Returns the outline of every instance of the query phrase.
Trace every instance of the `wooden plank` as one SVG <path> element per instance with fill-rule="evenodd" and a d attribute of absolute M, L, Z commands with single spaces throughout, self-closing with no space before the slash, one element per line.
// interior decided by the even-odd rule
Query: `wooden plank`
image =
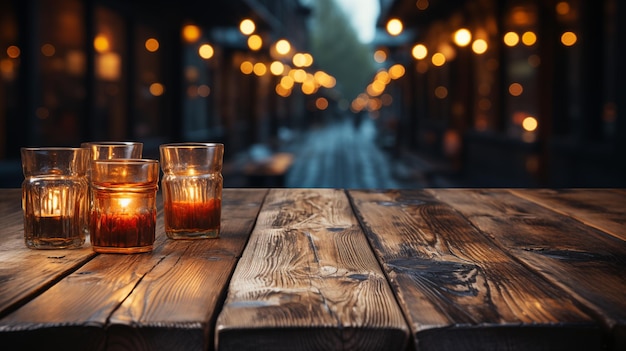
<path fill-rule="evenodd" d="M 609 345 L 615 350 L 626 350 L 626 277 L 624 273 L 626 266 L 626 242 L 587 226 L 571 217 L 559 214 L 507 192 L 506 190 L 488 189 L 476 190 L 439 189 L 430 191 L 465 215 L 471 222 L 533 270 L 558 286 L 584 304 L 597 318 L 601 320 L 611 334 Z M 591 201 L 602 203 L 602 199 Z"/>
<path fill-rule="evenodd" d="M 35 250 L 27 248 L 24 241 L 24 232 L 23 215 L 21 205 L 21 189 L 0 189 L 0 218 L 2 219 L 0 227 L 0 318 L 7 315 L 40 293 L 46 290 L 56 282 L 72 272 L 95 256 L 88 242 L 81 249 L 65 250 Z"/>
<path fill-rule="evenodd" d="M 213 348 L 213 335 L 217 314 L 224 298 L 229 280 L 248 240 L 267 190 L 263 189 L 225 189 L 223 201 L 223 216 L 220 238 L 215 240 L 175 241 L 169 240 L 161 253 L 163 257 L 158 266 L 146 274 L 130 295 L 120 306 L 111 317 L 109 331 L 109 346 L 122 349 L 145 350 L 205 350 Z"/>
<path fill-rule="evenodd" d="M 542 205 L 556 212 L 575 218 L 588 225 L 608 233 L 622 240 L 626 240 L 626 192 L 618 191 L 615 189 L 514 189 L 510 191 L 518 196 Z"/>
<path fill-rule="evenodd" d="M 66 349 L 113 349 L 128 348 L 142 350 L 169 350 L 175 348 L 205 350 L 211 346 L 217 304 L 223 294 L 230 276 L 247 240 L 266 190 L 243 190 L 225 189 L 221 239 L 205 240 L 173 241 L 165 236 L 161 210 L 157 222 L 157 239 L 153 253 L 130 255 L 103 254 L 98 256 L 27 304 L 0 321 L 0 339 L 24 349 L 35 349 L 50 346 Z"/>
<path fill-rule="evenodd" d="M 269 194 L 259 216 L 256 226 L 231 281 L 226 302 L 218 318 L 216 330 L 216 350 L 404 350 L 408 337 L 408 328 L 391 290 L 352 212 L 344 191 L 329 189 L 272 189 Z"/>
<path fill-rule="evenodd" d="M 592 318 L 579 309 L 574 299 L 529 270 L 500 249 L 488 238 L 451 207 L 422 190 L 382 191 L 363 191 L 348 192 L 372 246 L 384 268 L 411 326 L 416 347 L 421 350 L 588 350 L 601 348 L 602 334 Z"/>

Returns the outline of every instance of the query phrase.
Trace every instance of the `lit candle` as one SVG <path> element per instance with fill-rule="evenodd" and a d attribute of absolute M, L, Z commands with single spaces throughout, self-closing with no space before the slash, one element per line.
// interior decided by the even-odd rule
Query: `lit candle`
<path fill-rule="evenodd" d="M 81 222 L 73 219 L 68 210 L 63 209 L 68 206 L 67 201 L 70 190 L 68 187 L 56 187 L 48 190 L 42 197 L 39 213 L 35 213 L 27 215 L 27 222 L 31 224 L 31 229 L 36 235 L 40 241 L 56 242 L 60 243 L 75 236 L 81 235 Z"/>
<path fill-rule="evenodd" d="M 93 160 L 91 185 L 93 190 L 93 205 L 90 224 L 91 242 L 94 251 L 102 253 L 136 253 L 152 251 L 155 238 L 156 224 L 156 195 L 158 179 L 158 164 L 157 160 L 135 159 L 114 159 L 110 160 Z"/>
<path fill-rule="evenodd" d="M 133 197 L 122 197 L 111 201 L 110 211 L 93 211 L 91 225 L 91 238 L 92 244 L 96 252 L 146 252 L 152 250 L 152 245 L 155 239 L 156 219 L 156 210 L 148 208 L 144 209 L 136 205 L 137 201 L 133 201 Z"/>
<path fill-rule="evenodd" d="M 26 246 L 35 249 L 79 248 L 85 241 L 87 226 L 87 184 L 86 172 L 88 160 L 88 151 L 78 148 L 67 148 L 51 147 L 49 148 L 21 148 L 22 164 L 25 178 L 22 184 L 22 205 L 24 216 L 24 234 Z"/>
<path fill-rule="evenodd" d="M 173 201 L 165 203 L 166 231 L 177 232 L 219 232 L 221 215 L 221 202 L 215 199 L 207 199 L 204 201 Z"/>
<path fill-rule="evenodd" d="M 160 145 L 161 163 L 164 174 L 162 182 L 163 191 L 165 231 L 168 237 L 174 239 L 187 239 L 218 238 L 220 231 L 221 209 L 223 178 L 221 174 L 223 152 L 223 144 L 205 143 L 175 143 Z"/>
<path fill-rule="evenodd" d="M 60 203 L 61 203 L 60 197 L 61 197 L 62 188 L 54 188 L 49 190 L 47 194 L 48 195 L 44 196 L 41 211 L 41 217 L 60 217 L 61 215 Z M 65 189 L 64 193 L 67 193 L 67 189 Z"/>
<path fill-rule="evenodd" d="M 66 215 L 62 217 L 60 205 L 63 202 L 61 198 L 64 192 L 66 198 L 68 189 L 54 188 L 49 190 L 42 200 L 39 216 L 34 216 L 35 226 L 38 227 L 36 230 L 46 236 L 54 237 L 59 236 L 63 236 L 65 226 L 69 224 L 70 216 Z"/>

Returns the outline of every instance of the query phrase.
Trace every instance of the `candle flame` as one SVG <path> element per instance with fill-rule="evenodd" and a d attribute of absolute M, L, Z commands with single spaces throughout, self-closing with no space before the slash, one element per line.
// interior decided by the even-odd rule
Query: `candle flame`
<path fill-rule="evenodd" d="M 188 190 L 188 199 L 193 202 L 197 201 L 198 197 L 198 192 L 197 188 L 193 187 L 190 187 L 186 190 Z"/>
<path fill-rule="evenodd" d="M 42 211 L 42 215 L 60 215 L 61 211 L 61 195 L 62 197 L 61 189 L 53 189 L 48 191 L 43 202 Z"/>
<path fill-rule="evenodd" d="M 60 192 L 58 189 L 56 189 L 49 193 L 48 194 L 48 204 L 50 209 L 54 209 L 58 208 L 59 204 L 59 200 Z"/>
<path fill-rule="evenodd" d="M 127 198 L 123 198 L 119 199 L 119 204 L 123 209 L 127 208 L 131 201 L 131 199 Z"/>

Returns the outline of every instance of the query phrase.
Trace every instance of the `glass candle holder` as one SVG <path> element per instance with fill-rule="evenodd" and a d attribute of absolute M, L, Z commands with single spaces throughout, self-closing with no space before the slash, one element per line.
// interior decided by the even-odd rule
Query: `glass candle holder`
<path fill-rule="evenodd" d="M 86 175 L 89 160 L 87 151 L 81 148 L 45 147 L 43 148 L 21 148 L 22 167 L 25 179 L 22 184 L 22 205 L 24 217 L 24 233 L 26 246 L 33 249 L 56 249 L 81 247 L 85 241 L 88 224 L 88 183 Z"/>
<path fill-rule="evenodd" d="M 158 161 L 146 159 L 112 159 L 110 160 L 93 160 L 91 168 L 91 183 L 93 205 L 91 209 L 90 224 L 91 245 L 94 251 L 101 253 L 139 253 L 152 251 L 155 239 L 156 223 L 156 194 L 158 189 L 159 171 Z"/>
<path fill-rule="evenodd" d="M 81 148 L 87 148 L 91 159 L 89 160 L 125 159 L 142 159 L 143 143 L 132 141 L 93 141 L 91 142 L 85 142 L 81 143 Z M 93 193 L 90 187 L 89 189 L 89 202 L 90 212 L 93 205 Z M 87 179 L 90 180 L 91 176 L 91 165 L 89 165 L 87 172 Z"/>
<path fill-rule="evenodd" d="M 187 239 L 218 238 L 220 231 L 223 178 L 221 173 L 223 159 L 224 145 L 219 143 L 175 143 L 160 145 L 161 168 L 164 174 L 161 182 L 163 191 L 165 232 L 170 239 Z"/>
<path fill-rule="evenodd" d="M 103 159 L 117 159 L 121 158 L 126 159 L 142 159 L 143 143 L 131 141 L 123 141 L 119 142 L 111 141 L 98 141 L 96 142 L 82 142 L 80 147 L 89 149 L 90 155 L 90 159 L 94 160 Z"/>

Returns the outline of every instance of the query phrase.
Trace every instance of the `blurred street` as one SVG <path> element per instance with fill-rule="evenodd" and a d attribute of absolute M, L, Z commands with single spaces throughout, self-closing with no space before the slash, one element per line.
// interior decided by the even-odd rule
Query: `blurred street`
<path fill-rule="evenodd" d="M 421 188 L 434 185 L 423 177 L 423 171 L 417 163 L 407 160 L 394 159 L 390 153 L 381 149 L 377 142 L 377 131 L 374 121 L 366 117 L 357 127 L 351 118 L 347 118 L 314 127 L 294 137 L 273 155 L 290 155 L 292 161 L 289 166 L 280 165 L 270 166 L 271 152 L 266 148 L 258 146 L 249 151 L 244 162 L 248 165 L 256 163 L 264 166 L 252 171 L 242 163 L 238 168 L 241 172 L 225 173 L 225 186 L 235 186 L 308 188 L 343 188 L 358 189 Z M 247 173 L 247 178 L 240 176 Z M 274 161 L 278 164 L 285 161 Z"/>
<path fill-rule="evenodd" d="M 626 48 L 623 44 L 626 3 L 615 0 L 538 2 L 528 0 L 440 1 L 358 1 L 354 0 L 214 1 L 149 2 L 132 0 L 9 0 L 0 2 L 0 127 L 0 187 L 19 187 L 23 179 L 20 158 L 21 147 L 73 147 L 87 141 L 136 141 L 144 143 L 142 158 L 159 159 L 159 145 L 172 142 L 207 141 L 225 144 L 223 176 L 225 187 L 423 188 L 458 187 L 626 187 L 626 125 L 623 113 L 626 99 Z M 367 4 L 375 5 L 364 30 L 361 15 Z"/>
<path fill-rule="evenodd" d="M 318 188 L 322 187 L 331 188 L 396 188 L 407 187 L 392 176 L 393 162 L 375 143 L 376 132 L 373 122 L 369 119 L 365 119 L 357 129 L 351 120 L 343 120 L 308 132 L 294 145 L 293 151 L 296 156 L 292 167 L 286 178 L 286 187 Z"/>

